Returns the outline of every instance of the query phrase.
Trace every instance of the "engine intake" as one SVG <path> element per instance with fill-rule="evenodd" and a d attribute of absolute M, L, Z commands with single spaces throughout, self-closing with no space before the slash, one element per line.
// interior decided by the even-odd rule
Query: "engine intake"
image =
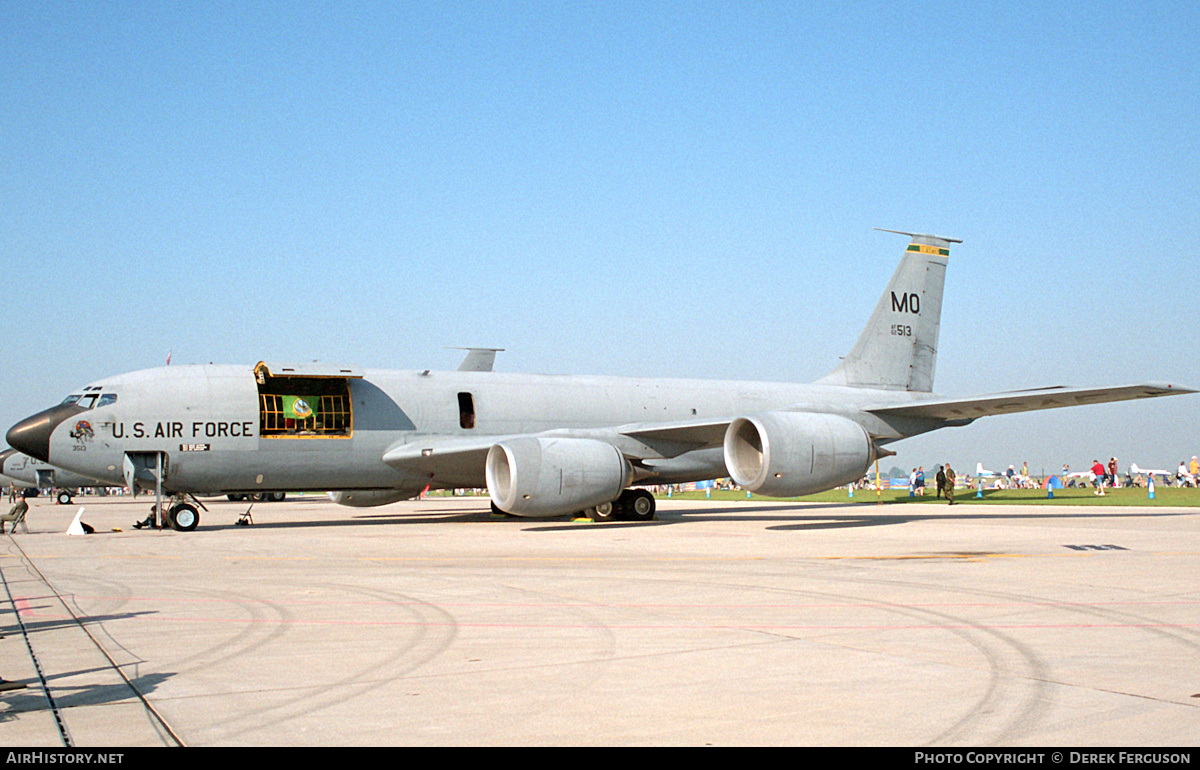
<path fill-rule="evenodd" d="M 489 450 L 485 471 L 487 487 L 493 503 L 503 511 L 519 516 L 548 517 L 577 512 L 618 498 L 629 482 L 630 465 L 613 445 L 593 439 L 546 437 L 529 437 L 502 441 Z"/>
<path fill-rule="evenodd" d="M 762 414 L 734 419 L 726 430 L 724 448 L 726 466 L 731 478 L 740 486 L 750 491 L 770 496 L 789 497 L 827 490 L 859 479 L 874 458 L 873 443 L 863 427 L 844 417 L 828 414 L 785 412 L 770 412 Z"/>

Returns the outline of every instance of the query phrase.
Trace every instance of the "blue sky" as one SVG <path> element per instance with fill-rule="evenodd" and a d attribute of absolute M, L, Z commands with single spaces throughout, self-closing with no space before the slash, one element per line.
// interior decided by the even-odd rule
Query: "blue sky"
<path fill-rule="evenodd" d="M 809 381 L 823 375 L 850 348 L 907 243 L 872 227 L 936 233 L 965 240 L 952 251 L 935 387 L 948 396 L 1049 385 L 1103 385 L 1155 380 L 1199 387 L 1200 11 L 1193 3 L 327 3 L 0 3 L 0 256 L 10 313 L 0 350 L 8 366 L 0 384 L 0 422 L 6 427 L 88 381 L 165 362 L 323 360 L 372 368 L 455 368 L 461 344 L 502 347 L 498 370 Z M 1200 450 L 1200 396 L 988 420 L 903 443 L 896 464 L 1081 466 L 1100 456 L 1170 467 Z"/>

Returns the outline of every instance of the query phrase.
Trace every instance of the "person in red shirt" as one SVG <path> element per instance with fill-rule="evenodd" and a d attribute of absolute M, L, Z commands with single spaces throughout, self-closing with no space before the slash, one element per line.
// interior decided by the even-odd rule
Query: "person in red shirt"
<path fill-rule="evenodd" d="M 1099 460 L 1095 460 L 1091 469 L 1095 477 L 1096 489 L 1093 494 L 1104 495 L 1105 467 Z"/>

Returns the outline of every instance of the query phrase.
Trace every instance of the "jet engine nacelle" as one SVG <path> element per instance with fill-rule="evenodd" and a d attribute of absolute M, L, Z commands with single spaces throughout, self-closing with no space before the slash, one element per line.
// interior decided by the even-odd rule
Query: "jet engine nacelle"
<path fill-rule="evenodd" d="M 860 479 L 874 457 L 872 441 L 863 427 L 844 417 L 828 414 L 781 412 L 768 413 L 734 419 L 727 429 L 724 440 L 724 454 L 727 469 L 733 481 L 749 491 L 770 496 L 789 497 L 822 491 Z"/>
<path fill-rule="evenodd" d="M 492 446 L 487 457 L 485 472 L 488 491 L 493 503 L 502 511 L 519 516 L 548 517 L 576 512 L 617 499 L 629 483 L 630 465 L 614 446 L 598 440 L 581 438 L 528 437 L 503 441 Z"/>
<path fill-rule="evenodd" d="M 331 500 L 340 505 L 359 508 L 385 505 L 412 497 L 413 493 L 403 490 L 345 490 L 328 493 Z"/>

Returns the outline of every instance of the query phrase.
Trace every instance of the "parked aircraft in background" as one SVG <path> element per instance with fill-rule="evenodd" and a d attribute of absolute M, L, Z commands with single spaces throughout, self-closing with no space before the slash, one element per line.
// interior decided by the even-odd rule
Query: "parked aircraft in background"
<path fill-rule="evenodd" d="M 75 490 L 82 487 L 107 486 L 105 482 L 52 466 L 45 462 L 21 453 L 11 448 L 0 452 L 0 475 L 25 488 L 44 489 L 53 489 L 56 501 L 60 504 L 70 504 Z"/>
<path fill-rule="evenodd" d="M 1139 467 L 1136 463 L 1132 463 L 1130 468 L 1131 474 L 1144 474 L 1168 476 L 1174 477 L 1176 471 L 1169 471 L 1161 469 L 1146 469 Z"/>
<path fill-rule="evenodd" d="M 1130 473 L 1134 476 L 1142 475 L 1148 478 L 1152 476 L 1157 476 L 1163 479 L 1165 484 L 1169 484 L 1176 476 L 1176 471 L 1170 471 L 1159 469 L 1145 469 L 1141 468 L 1134 462 L 1130 467 Z"/>
<path fill-rule="evenodd" d="M 331 490 L 345 505 L 379 505 L 414 496 L 428 488 L 486 487 L 495 509 L 520 516 L 547 517 L 583 512 L 596 519 L 653 517 L 655 499 L 638 485 L 677 483 L 728 477 L 747 491 L 788 498 L 856 482 L 893 441 L 944 427 L 965 425 L 982 416 L 1195 392 L 1178 386 L 1154 383 L 1102 388 L 1052 388 L 948 399 L 932 393 L 945 274 L 953 238 L 907 233 L 912 241 L 852 350 L 828 375 L 810 384 L 507 374 L 490 371 L 384 371 L 316 364 L 170 366 L 104 378 L 82 388 L 61 404 L 19 422 L 6 435 L 12 447 L 81 474 L 175 495 L 170 517 L 177 529 L 194 529 L 199 515 L 184 495 L 255 493 L 265 490 Z M 473 369 L 492 368 L 479 356 Z"/>
<path fill-rule="evenodd" d="M 989 470 L 984 469 L 981 463 L 977 463 L 976 474 L 977 477 L 1003 477 L 1004 474 Z"/>
<path fill-rule="evenodd" d="M 976 478 L 995 478 L 1004 480 L 1006 485 L 1016 485 L 1022 477 L 1020 475 L 1011 464 L 1006 472 L 999 472 L 988 470 L 983 468 L 982 463 L 977 463 L 976 474 Z"/>
<path fill-rule="evenodd" d="M 1094 484 L 1096 481 L 1096 474 L 1090 471 L 1079 471 L 1066 474 L 1063 478 L 1064 483 L 1068 486 L 1084 486 L 1086 482 Z M 1077 483 L 1074 484 L 1070 483 L 1073 481 Z"/>

